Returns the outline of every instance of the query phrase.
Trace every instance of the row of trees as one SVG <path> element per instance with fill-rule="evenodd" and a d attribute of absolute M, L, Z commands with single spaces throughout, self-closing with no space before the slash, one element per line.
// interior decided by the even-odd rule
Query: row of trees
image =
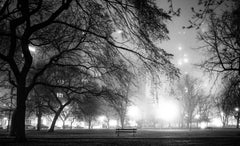
<path fill-rule="evenodd" d="M 143 66 L 153 73 L 154 69 L 164 71 L 168 74 L 173 76 L 178 74 L 178 70 L 173 66 L 169 60 L 172 55 L 159 48 L 154 45 L 153 41 L 168 39 L 165 22 L 171 18 L 164 10 L 157 7 L 155 2 L 148 0 L 126 0 L 122 1 L 116 0 L 111 1 L 105 0 L 96 1 L 94 0 L 64 0 L 58 1 L 38 0 L 34 1 L 30 0 L 8 0 L 0 2 L 0 33 L 1 37 L 0 54 L 1 78 L 3 78 L 7 85 L 14 88 L 16 106 L 12 115 L 11 134 L 15 136 L 18 141 L 25 141 L 25 123 L 26 109 L 28 106 L 26 101 L 31 97 L 35 103 L 36 107 L 41 108 L 42 101 L 46 102 L 54 114 L 58 116 L 66 106 L 76 100 L 80 102 L 83 97 L 94 96 L 110 91 L 118 96 L 108 97 L 108 100 L 113 101 L 121 97 L 126 98 L 126 91 L 119 90 L 127 86 L 130 73 L 127 66 Z M 63 95 L 65 102 L 58 99 L 58 92 Z M 42 112 L 38 111 L 38 117 L 41 117 Z M 42 94 L 44 89 L 48 94 Z M 123 33 L 116 34 L 119 30 Z"/>
<path fill-rule="evenodd" d="M 240 2 L 236 0 L 232 0 L 226 1 L 221 0 L 211 1 L 203 0 L 198 2 L 201 5 L 208 6 L 203 10 L 198 10 L 192 9 L 195 14 L 195 21 L 192 21 L 192 25 L 189 27 L 196 26 L 200 27 L 202 22 L 206 22 L 208 25 L 208 30 L 204 32 L 200 32 L 198 35 L 199 40 L 203 42 L 204 46 L 198 48 L 206 54 L 206 60 L 199 65 L 204 70 L 213 74 L 217 74 L 217 77 L 221 78 L 222 82 L 221 81 L 222 86 L 221 90 L 218 96 L 214 98 L 219 111 L 220 116 L 222 117 L 223 125 L 227 125 L 229 116 L 235 115 L 237 122 L 237 129 L 239 126 L 239 111 L 234 109 L 239 109 L 239 91 L 240 59 L 240 37 L 239 33 L 240 29 Z M 222 7 L 223 9 L 219 11 Z"/>
<path fill-rule="evenodd" d="M 170 62 L 172 55 L 167 53 L 161 48 L 155 46 L 153 42 L 160 40 L 168 39 L 168 31 L 166 27 L 165 22 L 171 18 L 164 10 L 157 7 L 155 2 L 151 0 L 114 0 L 110 1 L 106 0 L 101 0 L 97 1 L 93 0 L 86 1 L 82 0 L 64 0 L 58 1 L 38 0 L 34 1 L 30 0 L 8 0 L 0 2 L 0 30 L 1 40 L 0 51 L 1 83 L 8 87 L 13 88 L 12 94 L 8 94 L 11 98 L 15 97 L 16 102 L 16 106 L 12 115 L 11 134 L 16 136 L 17 141 L 26 141 L 24 125 L 27 105 L 26 102 L 30 97 L 34 99 L 36 107 L 40 108 L 43 101 L 47 103 L 53 113 L 59 115 L 66 106 L 74 101 L 81 102 L 82 98 L 94 96 L 95 98 L 108 92 L 108 96 L 104 96 L 112 104 L 119 104 L 116 99 L 126 98 L 128 94 L 128 89 L 129 79 L 132 75 L 133 69 L 129 70 L 129 66 L 142 66 L 152 73 L 160 70 L 171 76 L 176 76 L 179 72 Z M 214 9 L 225 2 L 221 0 L 212 1 L 204 0 L 199 0 L 199 5 L 203 5 L 206 10 L 197 12 L 193 8 L 193 11 L 196 15 L 196 20 L 209 20 L 209 30 L 199 35 L 199 39 L 208 45 L 201 48 L 207 48 L 209 58 L 200 66 L 208 71 L 221 73 L 223 77 L 234 77 L 239 76 L 239 17 L 239 2 L 236 0 L 229 1 L 234 4 L 233 11 L 225 11 L 220 17 L 214 14 Z M 64 95 L 64 102 L 58 99 L 58 95 Z M 42 94 L 43 89 L 47 91 L 47 95 Z M 34 48 L 35 51 L 30 51 L 29 47 Z M 38 111 L 39 118 L 42 113 Z M 192 22 L 193 27 L 196 22 Z M 187 114 L 191 115 L 191 111 Z M 209 17 L 204 17 L 210 14 Z"/>
<path fill-rule="evenodd" d="M 190 128 L 192 127 L 192 123 L 205 122 L 210 122 L 210 117 L 211 117 L 213 113 L 211 112 L 212 108 L 213 110 L 214 104 L 212 101 L 211 97 L 208 92 L 207 94 L 205 91 L 202 80 L 199 79 L 190 75 L 186 74 L 187 75 L 182 76 L 178 82 L 176 84 L 175 91 L 174 95 L 179 102 L 180 109 L 180 116 L 179 114 L 180 120 L 180 127 L 185 127 Z"/>

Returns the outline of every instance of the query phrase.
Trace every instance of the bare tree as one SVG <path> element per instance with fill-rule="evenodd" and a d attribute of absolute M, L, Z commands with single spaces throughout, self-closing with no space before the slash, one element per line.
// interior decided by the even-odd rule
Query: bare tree
<path fill-rule="evenodd" d="M 239 74 L 240 72 L 240 60 L 239 49 L 240 43 L 239 30 L 240 32 L 239 23 L 239 13 L 237 13 L 239 10 L 239 2 L 237 2 L 235 7 L 234 7 L 232 11 L 224 11 L 222 15 L 211 14 L 208 20 L 207 21 L 209 25 L 208 26 L 208 31 L 200 33 L 198 38 L 205 43 L 205 46 L 199 48 L 206 50 L 207 56 L 208 57 L 200 66 L 207 71 L 210 72 L 224 73 L 225 75 L 226 76 L 230 74 Z"/>
<path fill-rule="evenodd" d="M 44 100 L 43 100 L 46 94 L 45 88 L 41 88 L 41 86 L 36 86 L 32 91 L 29 96 L 27 102 L 27 106 L 26 111 L 27 113 L 31 112 L 35 114 L 37 118 L 37 131 L 39 131 L 41 130 L 42 120 L 42 116 L 47 115 L 51 113 L 51 110 L 45 105 Z"/>
<path fill-rule="evenodd" d="M 102 51 L 111 50 L 110 47 L 118 54 L 124 56 L 123 51 L 127 51 L 140 60 L 148 67 L 153 67 L 175 74 L 178 72 L 169 61 L 170 54 L 166 53 L 163 49 L 157 47 L 153 44 L 153 40 L 166 39 L 168 31 L 163 21 L 171 18 L 163 10 L 158 8 L 154 2 L 149 0 L 134 1 L 121 1 L 115 0 L 111 1 L 105 0 L 96 1 L 92 0 L 89 1 L 75 0 L 49 1 L 45 0 L 30 1 L 28 0 L 24 1 L 20 0 L 14 1 L 10 0 L 0 1 L 0 23 L 1 27 L 0 36 L 6 40 L 3 47 L 1 44 L 0 58 L 4 72 L 8 74 L 9 82 L 16 87 L 17 93 L 17 105 L 13 119 L 16 121 L 12 133 L 15 134 L 18 141 L 23 141 L 26 139 L 24 126 L 25 118 L 26 102 L 28 95 L 35 85 L 39 83 L 39 77 L 55 64 L 62 65 L 61 64 L 78 66 L 83 65 L 81 60 L 75 57 L 80 55 L 76 50 L 82 50 L 83 52 L 91 48 L 97 52 L 97 48 L 102 47 Z M 125 37 L 132 41 L 136 42 L 137 46 L 133 49 L 122 45 L 122 42 L 118 43 L 111 35 L 116 28 L 123 31 Z M 40 53 L 35 56 L 43 56 L 42 66 L 34 67 L 34 55 L 29 49 L 29 45 L 38 46 Z M 86 43 L 80 45 L 81 39 L 87 35 L 89 39 L 83 41 Z M 108 47 L 102 46 L 101 40 L 110 45 Z M 84 64 L 84 68 L 90 68 L 88 65 Z M 90 54 L 88 51 L 81 55 Z M 63 41 L 59 41 L 59 38 L 64 38 Z M 82 48 L 88 48 L 83 51 Z M 69 40 L 74 40 L 74 43 Z"/>
<path fill-rule="evenodd" d="M 205 16 L 206 18 L 205 20 L 208 24 L 208 31 L 199 33 L 199 39 L 205 43 L 205 46 L 198 48 L 202 50 L 205 49 L 205 51 L 207 58 L 200 66 L 202 68 L 206 71 L 212 73 L 216 73 L 221 76 L 224 81 L 224 83 L 228 89 L 223 88 L 223 92 L 219 99 L 217 99 L 217 106 L 220 110 L 219 109 L 219 114 L 222 118 L 223 124 L 227 123 L 228 117 L 231 110 L 228 109 L 233 105 L 229 102 L 231 100 L 226 99 L 227 97 L 226 93 L 229 91 L 228 79 L 235 76 L 235 80 L 239 80 L 240 70 L 240 56 L 239 52 L 240 42 L 240 37 L 239 33 L 240 29 L 240 21 L 239 17 L 240 5 L 239 1 L 233 0 L 228 1 L 228 5 L 233 9 L 226 9 L 220 13 L 216 13 L 213 11 L 226 2 L 221 0 L 217 0 L 215 1 L 201 1 L 207 5 L 206 10 L 210 10 L 207 12 L 203 12 L 206 14 L 198 16 Z M 236 88 L 235 87 L 235 91 L 238 92 Z"/>
<path fill-rule="evenodd" d="M 225 100 L 225 95 L 224 93 L 226 89 L 224 84 L 224 88 L 222 89 L 221 90 L 219 94 L 214 97 L 213 102 L 214 103 L 216 108 L 217 108 L 217 114 L 220 118 L 224 128 L 226 126 L 228 125 L 228 120 L 231 113 L 229 109 L 231 108 L 226 108 L 226 106 L 228 106 L 224 100 Z"/>
<path fill-rule="evenodd" d="M 94 95 L 88 94 L 89 95 L 85 95 L 81 102 L 77 102 L 77 105 L 75 113 L 79 119 L 84 119 L 88 124 L 88 129 L 92 129 L 93 125 L 93 121 L 96 120 L 97 116 L 99 116 L 101 113 L 101 103 Z"/>
<path fill-rule="evenodd" d="M 204 95 L 202 94 L 199 98 L 198 100 L 196 112 L 195 116 L 197 123 L 197 128 L 198 126 L 198 122 L 206 122 L 206 123 L 210 122 L 210 117 L 212 113 L 213 115 L 212 111 L 214 106 L 212 100 L 213 97 L 209 95 Z M 197 116 L 199 117 L 196 117 Z"/>
<path fill-rule="evenodd" d="M 187 120 L 187 127 L 190 128 L 197 108 L 198 103 L 200 100 L 202 96 L 202 91 L 200 87 L 200 81 L 197 79 L 191 76 L 187 75 L 185 75 L 180 81 L 177 86 L 177 89 L 180 97 L 177 97 L 177 98 L 182 106 L 182 113 L 181 111 L 182 123 L 184 120 L 185 117 Z M 183 122 L 182 125 L 183 127 Z"/>
<path fill-rule="evenodd" d="M 16 95 L 15 91 L 16 91 L 14 87 L 12 86 L 7 82 L 6 81 L 6 76 L 2 74 L 0 74 L 0 90 L 2 91 L 0 95 L 0 112 L 2 112 L 6 114 L 7 113 L 9 114 L 5 116 L 9 117 L 8 118 L 8 123 L 7 130 L 8 132 L 10 128 L 11 118 L 13 112 L 16 107 Z"/>
<path fill-rule="evenodd" d="M 214 13 L 219 13 L 217 12 L 224 10 L 222 9 L 227 9 L 232 8 L 232 6 L 240 7 L 239 6 L 239 1 L 237 0 L 198 0 L 197 7 L 192 7 L 191 10 L 193 12 L 193 16 L 192 17 L 189 21 L 189 26 L 185 26 L 182 28 L 194 28 L 198 29 L 201 28 L 201 27 L 209 17 L 211 15 Z M 237 10 L 236 13 L 237 15 Z"/>
<path fill-rule="evenodd" d="M 105 121 L 107 125 L 107 128 L 110 128 L 110 120 L 112 119 L 116 119 L 118 115 L 117 114 L 117 113 L 113 107 L 109 105 L 109 103 L 103 100 L 102 102 L 103 102 L 102 106 L 101 107 L 102 114 L 106 117 Z"/>
<path fill-rule="evenodd" d="M 240 98 L 240 90 L 239 83 L 240 83 L 238 78 L 234 77 L 229 77 L 224 80 L 225 84 L 226 84 L 221 96 L 222 96 L 222 99 L 220 103 L 221 108 L 223 112 L 224 113 L 228 115 L 234 115 L 237 121 L 236 128 L 239 128 L 240 112 L 239 114 L 240 101 L 239 96 Z"/>
<path fill-rule="evenodd" d="M 66 127 L 65 123 L 67 119 L 71 116 L 72 112 L 72 108 L 74 107 L 71 106 L 66 106 L 68 107 L 64 108 L 60 115 L 61 116 L 59 116 L 63 123 L 62 128 L 65 129 Z"/>
<path fill-rule="evenodd" d="M 118 92 L 111 89 L 109 89 L 107 93 L 104 95 L 104 99 L 107 101 L 109 106 L 113 108 L 116 112 L 120 120 L 121 126 L 121 128 L 124 128 L 125 120 L 126 116 L 127 108 L 128 107 L 130 103 L 128 95 L 126 93 L 128 92 L 124 90 L 126 89 L 121 89 L 122 93 L 118 91 Z"/>

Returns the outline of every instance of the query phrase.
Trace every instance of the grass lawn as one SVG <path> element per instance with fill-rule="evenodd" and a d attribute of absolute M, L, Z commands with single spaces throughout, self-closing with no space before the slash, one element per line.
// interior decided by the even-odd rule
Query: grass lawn
<path fill-rule="evenodd" d="M 199 129 L 194 129 L 190 131 L 189 130 L 171 129 L 159 130 L 161 129 L 150 129 L 138 130 L 135 136 L 129 133 L 121 133 L 120 136 L 117 136 L 114 129 L 96 129 L 92 130 L 82 129 L 75 129 L 73 130 L 57 130 L 53 133 L 49 133 L 45 130 L 41 131 L 27 130 L 26 133 L 29 142 L 20 144 L 19 143 L 15 143 L 13 138 L 8 136 L 6 131 L 2 130 L 0 132 L 0 145 L 25 145 L 29 146 L 34 145 L 40 146 L 51 145 L 75 145 L 98 146 L 102 146 L 106 145 L 111 146 L 127 146 L 134 145 L 141 146 L 146 145 L 150 146 L 161 145 L 206 145 L 240 145 L 240 129 L 207 129 L 203 130 Z"/>

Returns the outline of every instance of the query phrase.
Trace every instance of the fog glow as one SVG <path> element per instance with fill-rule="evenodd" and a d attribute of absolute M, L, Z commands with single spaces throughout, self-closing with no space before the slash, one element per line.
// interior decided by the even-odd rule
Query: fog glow
<path fill-rule="evenodd" d="M 110 120 L 109 122 L 109 126 L 112 127 L 116 127 L 117 125 L 117 120 Z"/>
<path fill-rule="evenodd" d="M 32 52 L 36 52 L 36 48 L 32 46 L 29 46 L 29 50 Z"/>
<path fill-rule="evenodd" d="M 207 127 L 207 123 L 203 122 L 201 124 L 200 122 L 200 127 L 201 129 L 205 129 Z"/>
<path fill-rule="evenodd" d="M 140 119 L 141 114 L 139 108 L 136 106 L 130 106 L 128 109 L 127 116 L 128 114 L 129 118 L 136 120 Z"/>
<path fill-rule="evenodd" d="M 98 121 L 103 122 L 105 122 L 103 121 L 107 118 L 104 116 L 99 116 L 98 119 Z"/>
<path fill-rule="evenodd" d="M 172 121 L 176 119 L 178 115 L 178 107 L 175 103 L 167 101 L 163 101 L 165 102 L 160 102 L 159 107 L 156 112 L 157 117 L 163 120 L 168 121 Z"/>

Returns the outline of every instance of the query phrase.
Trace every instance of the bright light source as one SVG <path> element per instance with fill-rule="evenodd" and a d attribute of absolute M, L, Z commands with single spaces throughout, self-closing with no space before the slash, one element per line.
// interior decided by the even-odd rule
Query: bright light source
<path fill-rule="evenodd" d="M 181 51 L 182 49 L 181 45 L 180 47 L 179 45 L 178 50 Z"/>
<path fill-rule="evenodd" d="M 116 32 L 117 34 L 121 34 L 123 31 L 118 29 L 117 31 L 116 29 Z"/>
<path fill-rule="evenodd" d="M 185 58 L 183 59 L 184 63 L 188 63 L 189 62 L 188 58 Z"/>
<path fill-rule="evenodd" d="M 109 122 L 109 126 L 112 127 L 116 127 L 117 125 L 117 120 L 110 120 Z"/>
<path fill-rule="evenodd" d="M 159 107 L 156 113 L 158 117 L 159 118 L 167 121 L 171 121 L 175 119 L 177 117 L 178 113 L 178 107 L 175 103 L 171 102 L 160 102 Z"/>
<path fill-rule="evenodd" d="M 32 52 L 36 52 L 36 48 L 33 46 L 29 46 L 29 50 Z"/>
<path fill-rule="evenodd" d="M 200 115 L 198 114 L 194 117 L 197 119 L 201 118 L 200 117 Z"/>
<path fill-rule="evenodd" d="M 216 127 L 222 127 L 223 125 L 221 119 L 217 118 L 216 118 L 212 119 L 212 120 L 211 124 Z"/>
<path fill-rule="evenodd" d="M 134 120 L 130 120 L 129 122 L 129 126 L 136 127 L 137 125 L 136 121 Z"/>
<path fill-rule="evenodd" d="M 100 125 L 93 125 L 93 127 L 91 128 L 96 129 L 102 129 L 102 126 Z"/>
<path fill-rule="evenodd" d="M 45 125 L 47 124 L 47 120 L 46 117 L 42 117 L 42 124 Z"/>
<path fill-rule="evenodd" d="M 98 121 L 103 122 L 104 122 L 105 118 L 105 116 L 99 116 L 98 119 Z"/>
<path fill-rule="evenodd" d="M 224 112 L 222 112 L 220 113 L 222 117 L 224 116 Z"/>
<path fill-rule="evenodd" d="M 79 126 L 82 127 L 86 128 L 87 126 L 86 127 L 85 122 L 81 121 L 80 123 L 79 121 Z"/>
<path fill-rule="evenodd" d="M 238 106 L 237 108 L 236 106 L 235 111 L 237 111 L 238 113 L 239 109 Z"/>
<path fill-rule="evenodd" d="M 201 124 L 200 122 L 200 127 L 201 129 L 205 129 L 207 127 L 207 123 L 203 122 Z"/>
<path fill-rule="evenodd" d="M 132 119 L 137 120 L 140 118 L 140 111 L 138 107 L 136 106 L 130 106 L 128 109 L 127 115 Z"/>

